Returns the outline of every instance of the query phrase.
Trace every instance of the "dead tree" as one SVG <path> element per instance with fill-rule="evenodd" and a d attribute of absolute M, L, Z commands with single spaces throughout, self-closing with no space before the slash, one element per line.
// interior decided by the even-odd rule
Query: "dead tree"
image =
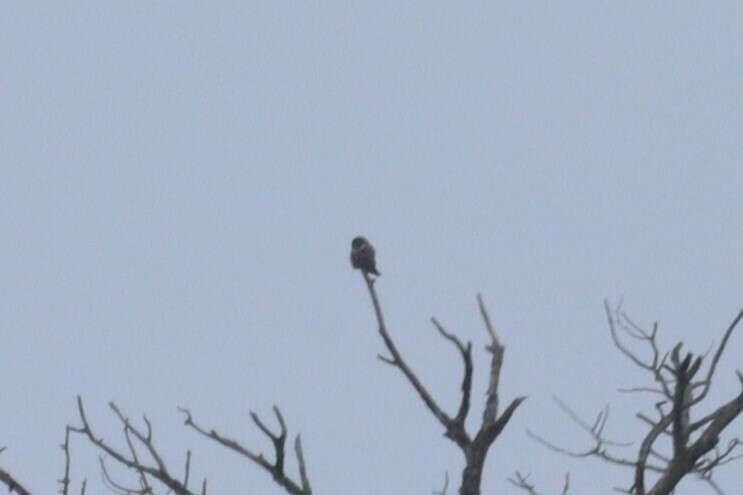
<path fill-rule="evenodd" d="M 374 309 L 378 325 L 378 330 L 389 352 L 389 356 L 378 355 L 380 360 L 399 369 L 405 376 L 426 406 L 444 428 L 445 435 L 459 447 L 464 455 L 465 461 L 459 495 L 480 495 L 482 471 L 489 449 L 506 426 L 514 413 L 525 397 L 519 397 L 513 400 L 499 416 L 498 411 L 499 400 L 498 389 L 505 348 L 500 342 L 481 298 L 478 294 L 478 305 L 491 342 L 485 348 L 491 355 L 489 383 L 486 393 L 486 401 L 480 425 L 473 437 L 467 430 L 466 423 L 470 410 L 473 371 L 472 345 L 469 341 L 465 344 L 455 335 L 446 331 L 436 319 L 432 318 L 433 325 L 439 334 L 457 348 L 464 367 L 461 389 L 461 399 L 458 409 L 454 415 L 448 414 L 441 408 L 428 390 L 421 382 L 402 356 L 387 329 L 378 296 L 374 287 L 374 279 L 367 273 L 362 271 Z"/>
<path fill-rule="evenodd" d="M 683 343 L 679 342 L 668 352 L 661 351 L 658 342 L 658 323 L 649 331 L 634 323 L 620 307 L 613 310 L 606 303 L 606 313 L 611 336 L 615 347 L 635 365 L 648 374 L 650 385 L 619 390 L 630 393 L 650 394 L 658 399 L 654 404 L 655 414 L 637 413 L 637 417 L 649 428 L 632 458 L 624 455 L 619 451 L 634 444 L 613 442 L 605 438 L 604 431 L 608 418 L 608 407 L 601 412 L 593 423 L 589 424 L 580 419 L 568 406 L 558 400 L 558 404 L 576 424 L 592 438 L 592 446 L 582 451 L 572 451 L 556 445 L 537 435 L 532 436 L 553 450 L 575 457 L 595 457 L 609 463 L 631 469 L 633 474 L 630 487 L 620 490 L 633 495 L 670 495 L 682 479 L 691 476 L 707 484 L 718 495 L 724 493 L 713 478 L 715 470 L 743 456 L 741 447 L 743 440 L 734 437 L 721 444 L 723 431 L 743 412 L 743 390 L 723 404 L 709 405 L 704 402 L 715 378 L 715 371 L 726 349 L 730 336 L 743 318 L 743 311 L 739 312 L 728 327 L 704 369 L 703 364 L 708 355 L 697 355 L 683 350 Z M 518 472 L 511 482 L 528 493 L 536 494 L 535 488 Z M 644 347 L 645 356 L 627 344 L 633 340 Z M 737 375 L 743 388 L 743 375 L 738 370 Z M 710 412 L 705 414 L 700 411 L 703 407 Z"/>

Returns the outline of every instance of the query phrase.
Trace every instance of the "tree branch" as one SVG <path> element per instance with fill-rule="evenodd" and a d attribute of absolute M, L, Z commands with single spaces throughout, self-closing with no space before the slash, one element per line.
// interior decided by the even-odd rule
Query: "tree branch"
<path fill-rule="evenodd" d="M 449 437 L 459 444 L 464 444 L 470 440 L 454 434 L 453 428 L 456 426 L 453 420 L 444 412 L 405 361 L 399 352 L 394 342 L 389 335 L 385 324 L 382 310 L 374 286 L 374 279 L 369 276 L 366 272 L 362 271 L 373 305 L 379 326 L 378 330 L 393 358 L 385 358 L 379 357 L 386 363 L 395 366 L 403 373 L 419 395 L 428 408 L 445 428 Z"/>
<path fill-rule="evenodd" d="M 177 495 L 195 495 L 184 483 L 173 477 L 152 442 L 151 427 L 146 419 L 148 433 L 144 434 L 125 417 L 114 403 L 108 404 L 124 426 L 124 434 L 130 451 L 129 456 L 117 450 L 95 435 L 85 413 L 82 399 L 78 396 L 77 400 L 80 419 L 83 427 L 68 427 L 71 432 L 83 434 L 94 445 L 117 462 L 133 470 L 139 475 L 141 484 L 145 484 L 144 488 L 150 490 L 147 486 L 146 475 L 161 483 Z M 155 462 L 155 466 L 148 465 L 139 460 L 132 439 L 132 435 L 143 446 Z M 124 489 L 130 492 L 141 492 L 137 489 Z M 183 478 L 188 480 L 188 472 Z M 108 474 L 104 472 L 104 477 Z"/>
<path fill-rule="evenodd" d="M 682 356 L 683 343 L 679 342 L 670 352 L 662 354 L 657 343 L 658 325 L 654 323 L 652 331 L 648 332 L 635 323 L 618 308 L 613 313 L 605 302 L 608 325 L 615 347 L 636 366 L 651 373 L 654 382 L 660 386 L 660 390 L 649 387 L 633 387 L 630 391 L 661 393 L 663 399 L 654 405 L 660 417 L 653 419 L 639 412 L 636 416 L 650 426 L 641 443 L 635 460 L 618 457 L 605 447 L 611 445 L 601 434 L 609 414 L 600 415 L 591 427 L 583 422 L 566 406 L 562 406 L 574 421 L 593 436 L 595 446 L 584 452 L 573 452 L 550 443 L 530 433 L 536 439 L 553 450 L 576 457 L 598 457 L 610 463 L 634 469 L 633 485 L 627 490 L 634 495 L 670 495 L 682 478 L 692 473 L 719 492 L 723 492 L 711 480 L 713 470 L 739 457 L 733 453 L 740 442 L 736 438 L 723 450 L 716 449 L 721 434 L 743 410 L 743 392 L 716 410 L 693 423 L 690 421 L 691 409 L 704 399 L 710 387 L 718 364 L 726 348 L 733 331 L 743 318 L 743 311 L 739 312 L 727 329 L 707 369 L 705 379 L 695 382 L 694 378 L 701 369 L 704 356 L 687 352 Z M 649 348 L 651 358 L 643 358 L 624 344 L 619 337 L 620 328 L 626 335 L 643 343 Z M 659 474 L 651 488 L 646 488 L 646 475 L 649 470 Z M 694 431 L 702 431 L 695 440 L 690 441 Z M 739 374 L 739 378 L 743 386 L 743 375 Z M 698 394 L 694 394 L 695 389 L 702 389 Z M 669 445 L 671 454 L 666 454 Z M 652 455 L 654 463 L 648 461 Z"/>
<path fill-rule="evenodd" d="M 7 471 L 1 468 L 0 469 L 0 482 L 6 485 L 10 493 L 14 492 L 20 495 L 31 495 L 33 494 L 29 491 L 21 484 Z"/>
<path fill-rule="evenodd" d="M 492 354 L 489 385 L 486 394 L 486 402 L 482 417 L 482 422 L 474 438 L 470 437 L 466 429 L 466 420 L 470 410 L 473 368 L 471 343 L 463 344 L 459 338 L 445 330 L 435 317 L 432 321 L 439 334 L 454 345 L 458 350 L 464 366 L 464 371 L 461 388 L 462 396 L 457 413 L 453 418 L 442 409 L 405 361 L 388 332 L 379 300 L 374 285 L 375 280 L 362 271 L 374 309 L 378 325 L 378 330 L 391 357 L 377 356 L 384 362 L 400 369 L 429 410 L 444 427 L 446 436 L 461 448 L 465 456 L 466 463 L 462 476 L 462 484 L 459 491 L 460 495 L 479 495 L 482 471 L 485 460 L 490 447 L 505 427 L 514 413 L 525 397 L 518 397 L 511 402 L 502 415 L 498 418 L 498 386 L 505 348 L 499 341 L 490 320 L 481 297 L 478 294 L 478 305 L 492 343 L 485 348 Z"/>
<path fill-rule="evenodd" d="M 299 483 L 291 479 L 285 472 L 284 466 L 285 452 L 285 442 L 287 435 L 287 429 L 282 415 L 278 407 L 274 405 L 273 410 L 280 426 L 280 432 L 277 434 L 267 427 L 254 412 L 250 412 L 251 419 L 265 435 L 271 439 L 274 447 L 275 460 L 272 464 L 262 453 L 257 454 L 245 447 L 235 440 L 222 435 L 215 430 L 207 430 L 196 423 L 188 409 L 179 408 L 186 416 L 184 424 L 204 436 L 250 460 L 271 474 L 275 482 L 291 495 L 311 495 L 312 491 L 308 476 L 300 438 L 298 435 L 295 441 L 295 452 L 299 467 L 300 479 Z"/>

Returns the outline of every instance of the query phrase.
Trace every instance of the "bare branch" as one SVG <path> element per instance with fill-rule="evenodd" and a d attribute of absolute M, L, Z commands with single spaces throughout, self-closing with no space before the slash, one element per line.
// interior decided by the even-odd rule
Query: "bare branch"
<path fill-rule="evenodd" d="M 497 332 L 492 324 L 482 297 L 479 293 L 477 296 L 478 306 L 487 332 L 491 339 L 490 345 L 486 346 L 486 350 L 491 353 L 491 363 L 488 387 L 486 393 L 486 404 L 483 413 L 483 424 L 493 424 L 497 418 L 499 404 L 498 391 L 500 375 L 505 352 L 505 348 L 500 342 L 497 336 Z"/>
<path fill-rule="evenodd" d="M 439 323 L 435 318 L 432 318 L 432 322 L 440 334 L 455 345 L 459 351 L 464 365 L 464 373 L 461 387 L 462 393 L 462 397 L 459 409 L 453 421 L 464 428 L 464 421 L 469 413 L 472 382 L 473 366 L 471 353 L 472 347 L 470 341 L 465 345 L 454 335 L 447 332 Z"/>
<path fill-rule="evenodd" d="M 108 489 L 120 495 L 143 495 L 151 493 L 150 488 L 139 488 L 139 489 L 127 487 L 115 481 L 110 474 L 106 465 L 104 456 L 99 456 L 99 463 L 104 483 Z"/>
<path fill-rule="evenodd" d="M 704 387 L 702 392 L 694 399 L 694 403 L 699 403 L 705 398 L 710 388 L 717 365 L 726 347 L 730 336 L 734 330 L 743 318 L 743 310 L 741 310 L 728 327 L 724 335 L 722 340 L 715 353 L 707 373 L 705 380 L 701 383 Z"/>
<path fill-rule="evenodd" d="M 663 467 L 655 469 L 650 466 L 647 461 L 653 445 L 661 433 L 667 429 L 671 424 L 672 416 L 669 414 L 661 418 L 645 437 L 642 443 L 635 466 L 635 470 L 634 487 L 638 494 L 645 495 L 645 471 L 648 469 L 661 472 L 665 471 Z"/>
<path fill-rule="evenodd" d="M 512 483 L 516 487 L 525 491 L 531 495 L 540 495 L 536 490 L 535 485 L 529 482 L 530 473 L 525 474 L 525 475 L 518 471 L 516 471 L 514 475 L 516 477 L 508 478 L 508 481 Z"/>
<path fill-rule="evenodd" d="M 5 484 L 9 492 L 14 492 L 19 495 L 31 495 L 33 494 L 29 491 L 21 484 L 8 472 L 0 467 L 0 483 Z"/>
<path fill-rule="evenodd" d="M 263 433 L 270 438 L 274 446 L 275 462 L 271 463 L 263 454 L 257 454 L 245 447 L 235 440 L 221 435 L 215 430 L 207 430 L 195 423 L 189 409 L 179 408 L 186 416 L 184 424 L 206 437 L 250 460 L 271 474 L 274 481 L 292 495 L 311 495 L 311 487 L 308 477 L 300 437 L 295 442 L 295 453 L 298 461 L 300 473 L 300 482 L 293 481 L 284 471 L 285 443 L 287 432 L 286 425 L 278 406 L 273 406 L 274 412 L 280 425 L 280 433 L 276 434 L 269 429 L 255 413 L 251 412 L 250 415 L 254 422 Z"/>
<path fill-rule="evenodd" d="M 380 360 L 399 369 L 411 384 L 429 410 L 445 428 L 445 436 L 449 438 L 461 448 L 465 456 L 466 464 L 462 474 L 462 484 L 459 491 L 460 495 L 479 495 L 482 470 L 489 448 L 506 426 L 513 414 L 526 397 L 520 397 L 513 400 L 499 418 L 498 413 L 498 386 L 505 348 L 499 341 L 490 320 L 481 297 L 478 294 L 478 303 L 491 343 L 485 348 L 492 354 L 490 372 L 490 377 L 482 423 L 473 439 L 466 431 L 466 421 L 470 408 L 473 367 L 471 352 L 471 343 L 463 344 L 459 338 L 445 330 L 435 318 L 431 320 L 441 336 L 453 344 L 458 349 L 464 365 L 464 374 L 461 387 L 462 397 L 457 413 L 453 418 L 444 412 L 401 355 L 388 332 L 379 300 L 374 285 L 374 280 L 366 272 L 362 271 L 374 309 L 378 325 L 378 330 L 391 357 L 377 356 Z"/>
<path fill-rule="evenodd" d="M 188 486 L 189 479 L 190 475 L 191 451 L 189 450 L 188 450 L 186 456 L 185 466 L 184 471 L 184 478 L 183 482 L 184 486 Z"/>
<path fill-rule="evenodd" d="M 508 479 L 513 485 L 531 495 L 539 495 L 534 484 L 529 481 L 531 474 L 523 474 L 517 470 L 513 477 Z M 569 493 L 570 481 L 570 477 L 569 473 L 566 473 L 562 491 L 561 492 L 562 495 L 566 495 Z"/>
<path fill-rule="evenodd" d="M 725 492 L 710 478 L 706 478 L 702 477 L 702 480 L 706 482 L 715 493 L 717 495 L 725 495 Z"/>
<path fill-rule="evenodd" d="M 390 336 L 385 325 L 383 313 L 374 286 L 374 280 L 366 272 L 362 271 L 373 305 L 379 326 L 378 330 L 393 358 L 379 358 L 384 361 L 400 369 L 414 388 L 428 408 L 445 428 L 449 432 L 452 425 L 453 421 L 441 408 L 402 357 Z M 459 438 L 457 442 L 465 442 L 469 439 Z"/>
<path fill-rule="evenodd" d="M 657 342 L 658 324 L 654 323 L 652 331 L 648 332 L 631 320 L 619 307 L 613 312 L 605 302 L 606 314 L 611 337 L 618 350 L 636 366 L 651 373 L 654 383 L 660 387 L 637 387 L 623 390 L 629 392 L 648 392 L 662 395 L 664 399 L 654 405 L 660 417 L 653 419 L 642 413 L 636 414 L 639 419 L 650 426 L 641 443 L 635 460 L 626 459 L 609 452 L 606 447 L 612 445 L 602 436 L 608 417 L 608 410 L 600 414 L 592 424 L 585 423 L 569 408 L 558 401 L 560 406 L 576 424 L 592 436 L 595 445 L 589 450 L 574 452 L 555 445 L 531 433 L 531 436 L 550 449 L 575 457 L 597 457 L 614 464 L 632 468 L 634 472 L 633 486 L 627 492 L 636 495 L 670 495 L 684 475 L 695 474 L 719 493 L 723 492 L 710 480 L 713 470 L 742 456 L 737 448 L 741 443 L 736 439 L 730 441 L 725 449 L 717 449 L 720 435 L 743 410 L 743 392 L 713 412 L 692 423 L 690 419 L 692 408 L 704 399 L 711 385 L 715 371 L 732 333 L 743 317 L 742 310 L 727 328 L 721 343 L 714 353 L 703 380 L 694 382 L 694 378 L 701 369 L 705 355 L 695 355 L 689 352 L 682 353 L 683 342 L 676 344 L 670 352 L 662 354 Z M 623 343 L 619 336 L 620 329 L 629 338 L 638 340 L 650 349 L 650 358 L 642 358 Z M 649 470 L 659 475 L 651 487 L 646 489 L 646 475 Z M 659 439 L 670 439 L 671 455 L 666 455 L 665 443 L 659 443 Z M 696 439 L 691 441 L 692 432 L 700 432 Z M 702 391 L 694 397 L 693 391 L 701 387 Z M 743 375 L 739 374 L 739 378 L 743 386 Z"/>
<path fill-rule="evenodd" d="M 305 495 L 311 495 L 312 492 L 307 472 L 302 446 L 301 439 L 300 435 L 297 435 L 295 442 L 295 451 L 299 466 L 300 478 L 302 485 L 303 491 Z"/>
<path fill-rule="evenodd" d="M 63 486 L 60 491 L 61 495 L 68 495 L 68 491 L 70 482 L 71 456 L 70 458 L 69 446 L 70 428 L 68 425 L 65 430 L 65 439 L 61 447 L 64 453 L 65 459 L 65 465 L 64 474 L 62 479 L 57 481 Z"/>
<path fill-rule="evenodd" d="M 567 495 L 569 491 L 570 481 L 570 475 L 571 474 L 567 473 L 565 475 L 565 482 L 563 488 L 562 495 Z"/>
<path fill-rule="evenodd" d="M 449 483 L 449 477 L 448 472 L 449 471 L 445 472 L 445 477 L 443 487 L 440 491 L 434 491 L 433 490 L 432 495 L 446 495 L 448 489 Z"/>
<path fill-rule="evenodd" d="M 135 471 L 140 477 L 140 483 L 144 476 L 149 476 L 163 484 L 177 495 L 195 495 L 181 482 L 172 476 L 150 440 L 151 435 L 145 435 L 132 425 L 114 404 L 110 403 L 111 408 L 123 424 L 130 452 L 130 457 L 112 447 L 103 440 L 95 435 L 86 416 L 81 397 L 78 396 L 78 410 L 83 426 L 79 428 L 69 427 L 70 431 L 85 435 L 91 443 L 117 462 Z M 155 461 L 156 466 L 144 465 L 134 453 L 134 447 L 131 442 L 130 433 L 142 444 Z"/>
<path fill-rule="evenodd" d="M 655 372 L 658 363 L 659 355 L 658 349 L 655 343 L 655 337 L 657 330 L 657 323 L 654 327 L 653 331 L 649 334 L 633 324 L 623 327 L 627 330 L 627 334 L 639 340 L 648 342 L 651 346 L 653 353 L 652 361 L 648 362 L 644 361 L 638 357 L 621 342 L 618 335 L 617 323 L 615 319 L 612 315 L 612 311 L 607 300 L 605 302 L 605 309 L 610 333 L 616 347 L 637 366 L 650 371 Z M 613 313 L 620 315 L 620 310 L 618 307 Z M 635 332 L 628 330 L 632 328 Z"/>

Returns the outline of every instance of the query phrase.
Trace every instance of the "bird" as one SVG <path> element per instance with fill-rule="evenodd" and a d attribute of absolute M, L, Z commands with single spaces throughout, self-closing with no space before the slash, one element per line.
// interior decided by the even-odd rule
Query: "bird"
<path fill-rule="evenodd" d="M 374 248 L 367 239 L 361 236 L 357 236 L 352 240 L 352 244 L 350 256 L 350 260 L 353 267 L 361 270 L 365 273 L 370 273 L 380 277 L 380 272 L 376 269 L 375 252 Z"/>

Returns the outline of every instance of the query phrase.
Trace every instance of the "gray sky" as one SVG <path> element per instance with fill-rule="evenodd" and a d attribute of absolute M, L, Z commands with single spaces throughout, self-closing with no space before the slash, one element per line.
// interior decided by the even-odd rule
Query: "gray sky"
<path fill-rule="evenodd" d="M 0 396 L 0 445 L 8 446 L 0 462 L 39 493 L 53 493 L 64 464 L 59 446 L 66 423 L 76 423 L 75 395 L 82 393 L 97 431 L 120 443 L 120 430 L 105 405 L 113 399 L 132 417 L 147 413 L 171 466 L 181 466 L 185 449 L 195 449 L 194 476 L 209 476 L 211 493 L 281 493 L 267 475 L 185 430 L 176 406 L 190 406 L 197 419 L 256 447 L 268 447 L 246 415 L 252 409 L 270 418 L 270 405 L 279 404 L 293 433 L 301 430 L 316 493 L 428 493 L 441 487 L 445 470 L 458 480 L 462 459 L 399 373 L 375 359 L 382 346 L 362 279 L 347 262 L 351 237 L 363 232 L 377 247 L 381 295 L 391 332 L 411 364 L 449 411 L 456 406 L 460 375 L 458 357 L 434 332 L 427 319 L 434 316 L 477 348 L 477 407 L 485 387 L 485 336 L 474 299 L 481 291 L 507 346 L 502 399 L 530 395 L 490 454 L 483 488 L 490 493 L 517 493 L 505 480 L 516 469 L 529 472 L 544 493 L 558 493 L 564 471 L 571 471 L 575 494 L 628 485 L 630 473 L 589 460 L 575 461 L 552 453 L 525 437 L 527 427 L 575 449 L 590 443 L 550 399 L 556 394 L 588 419 L 611 402 L 610 436 L 637 441 L 645 431 L 633 411 L 653 409 L 649 397 L 620 396 L 615 388 L 646 383 L 612 347 L 603 314 L 603 300 L 619 301 L 643 325 L 659 320 L 665 346 L 682 339 L 700 353 L 716 342 L 743 303 L 743 3 L 633 2 L 469 4 L 428 2 L 191 4 L 179 2 L 4 2 L 0 8 L 0 227 Z M 743 336 L 735 335 L 720 373 L 718 400 L 736 393 Z M 73 476 L 102 492 L 94 450 L 77 440 Z M 740 486 L 733 469 L 719 479 L 725 487 Z M 680 490 L 681 495 L 708 493 L 693 481 Z"/>

